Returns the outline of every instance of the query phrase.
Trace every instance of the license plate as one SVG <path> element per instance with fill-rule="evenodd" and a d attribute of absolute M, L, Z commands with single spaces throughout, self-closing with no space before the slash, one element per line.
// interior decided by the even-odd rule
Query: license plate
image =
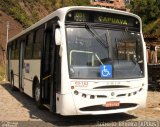
<path fill-rule="evenodd" d="M 104 106 L 107 107 L 119 107 L 120 106 L 120 102 L 118 101 L 113 101 L 109 102 L 106 102 Z"/>

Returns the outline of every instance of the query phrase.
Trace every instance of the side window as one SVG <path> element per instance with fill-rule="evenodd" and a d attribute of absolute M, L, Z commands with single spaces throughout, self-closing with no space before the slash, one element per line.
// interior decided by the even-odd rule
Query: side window
<path fill-rule="evenodd" d="M 15 46 L 15 51 L 14 55 L 15 55 L 14 57 L 17 61 L 19 58 L 19 53 L 20 45 L 19 41 L 16 41 Z"/>
<path fill-rule="evenodd" d="M 7 53 L 6 51 L 7 55 L 6 53 L 7 60 L 11 59 L 11 54 L 10 54 L 12 50 L 12 45 L 10 44 L 8 44 L 7 49 Z"/>
<path fill-rule="evenodd" d="M 33 37 L 34 35 L 32 31 L 27 37 L 27 39 L 25 49 L 25 59 L 32 59 L 32 55 L 33 43 Z"/>
<path fill-rule="evenodd" d="M 36 59 L 40 59 L 41 55 L 41 45 L 43 41 L 44 28 L 42 28 L 38 29 L 35 33 L 35 37 L 33 45 L 33 58 Z"/>
<path fill-rule="evenodd" d="M 14 57 L 15 47 L 15 42 L 12 42 L 11 49 L 11 58 L 13 61 Z"/>

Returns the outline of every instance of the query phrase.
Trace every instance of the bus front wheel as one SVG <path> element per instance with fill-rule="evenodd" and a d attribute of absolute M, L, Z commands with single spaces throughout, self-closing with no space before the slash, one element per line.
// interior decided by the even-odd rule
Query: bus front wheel
<path fill-rule="evenodd" d="M 39 108 L 43 108 L 42 107 L 40 96 L 40 85 L 37 81 L 35 84 L 34 93 L 34 97 L 37 104 L 38 109 Z"/>

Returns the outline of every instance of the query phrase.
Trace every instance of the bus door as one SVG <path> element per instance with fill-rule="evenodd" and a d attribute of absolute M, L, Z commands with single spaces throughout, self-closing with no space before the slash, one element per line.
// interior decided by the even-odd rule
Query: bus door
<path fill-rule="evenodd" d="M 24 53 L 25 49 L 24 48 L 25 44 L 25 40 L 21 40 L 20 43 L 20 55 L 19 68 L 19 87 L 20 91 L 24 91 Z"/>
<path fill-rule="evenodd" d="M 55 111 L 55 103 L 56 93 L 54 81 L 55 81 L 54 76 L 54 71 L 55 55 L 55 48 L 54 33 L 55 27 L 55 23 L 52 19 L 52 21 L 48 22 L 45 30 L 43 48 L 43 55 L 41 68 L 42 70 L 42 102 L 48 108 L 53 111 Z"/>

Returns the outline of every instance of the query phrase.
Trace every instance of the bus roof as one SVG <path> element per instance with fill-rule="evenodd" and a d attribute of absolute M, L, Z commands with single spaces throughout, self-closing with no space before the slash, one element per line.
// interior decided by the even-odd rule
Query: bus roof
<path fill-rule="evenodd" d="M 59 17 L 60 21 L 63 22 L 64 22 L 66 13 L 72 10 L 81 10 L 96 11 L 107 12 L 112 13 L 125 15 L 132 16 L 136 18 L 141 21 L 140 17 L 132 13 L 131 13 L 124 11 L 112 9 L 108 8 L 100 7 L 82 6 L 68 6 L 70 7 L 65 7 L 58 9 L 45 17 L 40 20 L 26 29 L 21 32 L 10 39 L 9 40 L 8 42 L 10 42 L 28 32 L 41 25 L 45 23 L 55 17 Z"/>

